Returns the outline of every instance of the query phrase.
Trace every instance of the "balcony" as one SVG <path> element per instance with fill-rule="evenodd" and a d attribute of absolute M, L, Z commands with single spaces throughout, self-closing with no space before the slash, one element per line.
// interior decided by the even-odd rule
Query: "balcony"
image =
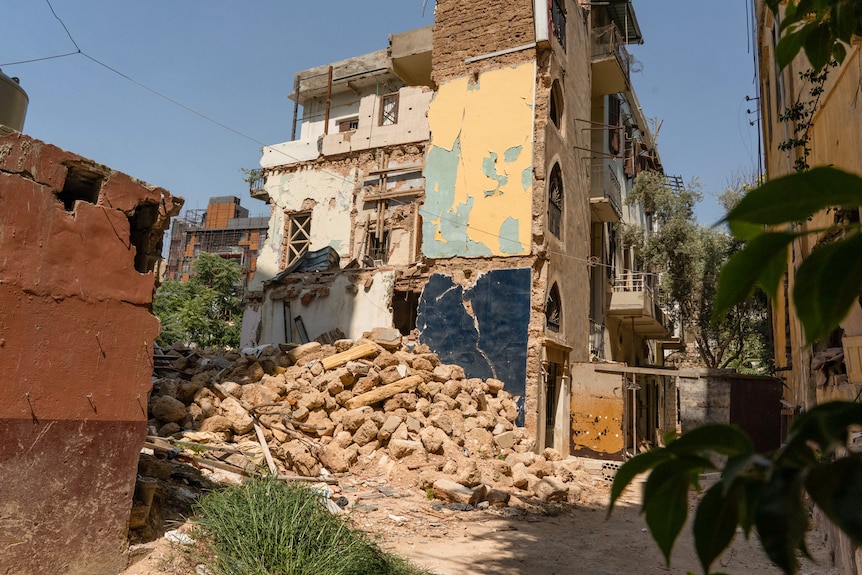
<path fill-rule="evenodd" d="M 624 326 L 631 327 L 635 334 L 648 339 L 666 339 L 670 334 L 668 327 L 669 323 L 656 297 L 655 290 L 655 275 L 641 272 L 620 275 L 614 282 L 608 314 L 624 321 Z"/>
<path fill-rule="evenodd" d="M 607 161 L 596 161 L 591 166 L 591 187 L 590 200 L 592 221 L 609 222 L 619 221 L 622 216 L 621 186 L 618 178 L 614 170 L 614 165 Z"/>
<path fill-rule="evenodd" d="M 630 72 L 630 58 L 623 39 L 614 23 L 604 27 L 596 28 L 593 32 L 592 55 L 591 59 L 592 67 L 592 97 L 624 92 L 629 86 Z"/>

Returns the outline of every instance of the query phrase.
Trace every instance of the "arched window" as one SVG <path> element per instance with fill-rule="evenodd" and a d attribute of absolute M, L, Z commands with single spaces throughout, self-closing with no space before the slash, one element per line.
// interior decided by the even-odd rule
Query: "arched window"
<path fill-rule="evenodd" d="M 561 230 L 561 224 L 563 209 L 563 201 L 564 193 L 560 165 L 555 163 L 550 175 L 548 187 L 548 229 L 555 237 L 560 238 Z"/>
<path fill-rule="evenodd" d="M 554 283 L 549 291 L 545 306 L 546 326 L 547 329 L 554 332 L 559 332 L 561 324 L 561 304 L 559 291 L 556 283 Z"/>
<path fill-rule="evenodd" d="M 558 80 L 554 80 L 551 88 L 550 99 L 550 119 L 557 129 L 562 131 L 564 106 L 562 91 Z"/>

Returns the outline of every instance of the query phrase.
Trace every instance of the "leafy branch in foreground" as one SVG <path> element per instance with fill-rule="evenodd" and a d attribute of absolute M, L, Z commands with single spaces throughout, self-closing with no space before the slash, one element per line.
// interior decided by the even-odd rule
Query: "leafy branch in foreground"
<path fill-rule="evenodd" d="M 788 248 L 795 239 L 805 234 L 822 234 L 838 239 L 814 249 L 795 272 L 793 301 L 808 344 L 825 338 L 843 320 L 862 294 L 862 231 L 858 222 L 839 223 L 828 229 L 806 229 L 796 224 L 823 210 L 831 208 L 856 209 L 862 204 L 862 178 L 831 167 L 819 167 L 771 180 L 748 193 L 725 218 L 736 237 L 748 240 L 745 248 L 734 255 L 720 272 L 715 312 L 720 315 L 750 295 L 755 285 L 760 285 L 769 296 L 776 297 L 787 263 Z"/>
<path fill-rule="evenodd" d="M 756 453 L 749 437 L 734 425 L 712 424 L 692 430 L 662 448 L 643 453 L 631 459 L 618 470 L 612 486 L 609 514 L 624 490 L 637 475 L 651 470 L 643 492 L 643 512 L 650 531 L 669 565 L 672 548 L 687 519 L 689 489 L 699 489 L 699 474 L 717 469 L 716 459 L 725 458 L 721 479 L 707 491 L 698 504 L 693 525 L 695 548 L 704 573 L 729 545 L 739 526 L 747 538 L 754 528 L 769 559 L 789 575 L 797 572 L 799 552 L 809 558 L 804 537 L 808 529 L 808 512 L 803 497 L 807 493 L 829 518 L 857 544 L 862 543 L 862 489 L 862 456 L 854 454 L 835 459 L 836 450 L 846 445 L 849 427 L 862 425 L 862 403 L 831 402 L 816 406 L 794 422 L 784 446 L 769 457 Z"/>

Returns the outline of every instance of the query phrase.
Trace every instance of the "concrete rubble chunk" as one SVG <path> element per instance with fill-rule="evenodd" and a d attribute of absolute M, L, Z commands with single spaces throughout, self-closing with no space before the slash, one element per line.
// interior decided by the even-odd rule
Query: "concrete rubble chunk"
<path fill-rule="evenodd" d="M 467 505 L 475 505 L 484 499 L 487 493 L 487 487 L 481 484 L 473 488 L 469 488 L 451 480 L 442 478 L 437 480 L 433 484 L 433 491 L 436 498 L 446 501 L 450 501 Z"/>
<path fill-rule="evenodd" d="M 508 505 L 511 495 L 508 491 L 500 489 L 489 489 L 486 495 L 486 500 L 492 507 L 505 507 Z"/>
<path fill-rule="evenodd" d="M 289 360 L 293 363 L 296 364 L 300 363 L 304 358 L 319 351 L 322 346 L 319 342 L 308 342 L 310 343 L 303 344 L 289 351 L 287 355 Z"/>
<path fill-rule="evenodd" d="M 391 439 L 388 445 L 388 448 L 390 456 L 395 459 L 402 459 L 423 450 L 423 446 L 421 442 L 417 441 L 402 439 Z"/>
<path fill-rule="evenodd" d="M 494 441 L 497 446 L 501 449 L 510 449 L 514 446 L 515 442 L 514 433 L 511 431 L 506 431 L 494 436 Z"/>
<path fill-rule="evenodd" d="M 353 436 L 353 442 L 360 446 L 363 446 L 377 439 L 378 427 L 376 423 L 371 419 L 367 419 L 356 431 Z"/>
<path fill-rule="evenodd" d="M 390 350 L 396 350 L 401 347 L 402 339 L 402 335 L 398 329 L 392 328 L 379 327 L 372 330 L 370 339 L 385 349 Z"/>
<path fill-rule="evenodd" d="M 559 478 L 552 476 L 541 478 L 541 480 L 532 487 L 533 494 L 542 501 L 565 501 L 568 497 L 568 486 Z"/>
<path fill-rule="evenodd" d="M 421 441 L 426 450 L 430 453 L 438 454 L 443 452 L 443 448 L 447 438 L 446 434 L 438 428 L 434 427 L 424 427 L 419 433 Z"/>
<path fill-rule="evenodd" d="M 161 396 L 155 400 L 151 409 L 153 416 L 162 422 L 166 423 L 183 421 L 188 416 L 185 404 L 171 396 Z"/>
<path fill-rule="evenodd" d="M 235 433 L 240 434 L 244 434 L 250 432 L 253 428 L 253 420 L 251 416 L 237 399 L 231 396 L 226 398 L 222 401 L 219 409 L 221 414 L 232 422 L 232 426 Z"/>

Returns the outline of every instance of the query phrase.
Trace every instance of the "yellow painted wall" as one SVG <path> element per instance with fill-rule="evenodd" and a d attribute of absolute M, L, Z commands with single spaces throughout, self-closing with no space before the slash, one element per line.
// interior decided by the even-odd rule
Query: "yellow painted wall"
<path fill-rule="evenodd" d="M 532 185 L 535 62 L 483 72 L 475 84 L 467 78 L 459 78 L 441 85 L 430 106 L 429 121 L 432 136 L 424 171 L 426 182 L 426 201 L 423 207 L 423 254 L 428 257 L 524 255 L 530 252 Z"/>

